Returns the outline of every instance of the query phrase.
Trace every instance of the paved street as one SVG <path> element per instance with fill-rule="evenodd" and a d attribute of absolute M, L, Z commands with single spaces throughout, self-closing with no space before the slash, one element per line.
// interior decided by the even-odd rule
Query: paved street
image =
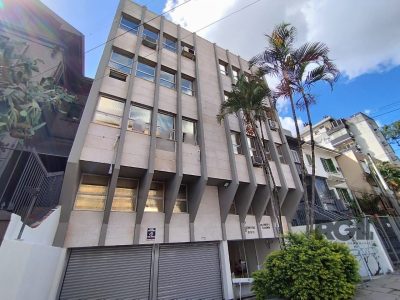
<path fill-rule="evenodd" d="M 355 299 L 372 300 L 378 299 L 381 300 L 389 300 L 400 299 L 400 273 L 393 274 L 382 276 L 371 281 L 361 284 L 358 289 Z"/>

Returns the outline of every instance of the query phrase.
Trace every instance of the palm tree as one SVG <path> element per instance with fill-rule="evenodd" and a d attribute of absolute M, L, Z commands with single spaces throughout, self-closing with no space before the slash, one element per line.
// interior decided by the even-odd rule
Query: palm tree
<path fill-rule="evenodd" d="M 294 42 L 296 34 L 296 29 L 292 26 L 284 23 L 276 26 L 271 35 L 267 35 L 268 46 L 265 51 L 257 55 L 250 60 L 250 66 L 256 65 L 264 74 L 277 77 L 279 81 L 274 94 L 275 98 L 284 97 L 290 100 L 292 115 L 295 124 L 296 134 L 301 160 L 301 164 L 302 180 L 304 192 L 304 199 L 306 214 L 306 231 L 310 233 L 314 221 L 313 214 L 310 208 L 310 201 L 308 195 L 306 179 L 307 172 L 304 161 L 300 131 L 297 120 L 296 103 L 299 108 L 303 102 L 307 112 L 307 116 L 311 125 L 311 118 L 309 106 L 314 100 L 311 94 L 305 92 L 313 84 L 318 81 L 323 80 L 328 81 L 331 75 L 336 78 L 337 69 L 327 57 L 329 50 L 324 43 L 306 43 L 298 48 L 294 48 Z M 294 103 L 294 95 L 299 92 L 302 99 L 306 99 L 306 101 Z M 311 204 L 313 207 L 315 200 L 315 191 L 313 183 L 312 187 Z M 315 182 L 315 155 L 313 155 L 312 163 L 313 167 L 313 176 Z M 305 74 L 309 75 L 308 81 L 304 81 L 303 77 Z M 312 136 L 312 126 L 310 126 Z M 313 138 L 311 143 L 314 144 Z M 313 67 L 311 71 L 308 70 Z M 314 147 L 312 151 L 314 154 Z"/>
<path fill-rule="evenodd" d="M 301 110 L 305 109 L 307 114 L 308 123 L 310 136 L 312 165 L 311 186 L 310 224 L 311 226 L 311 230 L 313 230 L 314 219 L 315 193 L 315 144 L 310 109 L 310 105 L 315 104 L 315 97 L 310 92 L 311 87 L 316 83 L 322 81 L 327 82 L 333 90 L 333 84 L 337 81 L 339 74 L 337 67 L 332 63 L 328 57 L 325 55 L 320 57 L 320 59 L 310 62 L 311 61 L 306 61 L 295 66 L 294 70 L 291 74 L 291 78 L 296 92 L 300 94 L 301 98 L 297 102 L 297 107 Z M 319 49 L 327 49 L 324 44 L 317 43 Z M 296 61 L 302 61 L 298 57 Z"/>
<path fill-rule="evenodd" d="M 267 103 L 270 96 L 270 90 L 264 81 L 257 76 L 252 76 L 250 80 L 246 80 L 245 76 L 241 75 L 238 79 L 231 92 L 227 94 L 227 100 L 221 104 L 219 114 L 216 116 L 219 123 L 230 114 L 236 115 L 238 119 L 243 121 L 246 126 L 246 132 L 255 137 L 257 155 L 258 153 L 262 160 L 262 165 L 266 179 L 266 184 L 271 193 L 271 202 L 273 217 L 278 224 L 278 228 L 280 241 L 280 245 L 284 247 L 282 219 L 276 183 L 271 171 L 264 144 L 264 136 L 262 128 L 262 124 L 266 119 L 266 110 L 269 109 Z M 259 129 L 262 136 L 260 138 Z M 258 128 L 257 121 L 260 125 Z"/>

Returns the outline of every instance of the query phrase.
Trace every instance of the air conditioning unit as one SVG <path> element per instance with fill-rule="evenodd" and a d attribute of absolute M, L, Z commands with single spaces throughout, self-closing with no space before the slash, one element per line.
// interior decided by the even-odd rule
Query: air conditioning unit
<path fill-rule="evenodd" d="M 142 42 L 143 44 L 144 45 L 150 48 L 155 49 L 157 48 L 157 40 L 151 37 L 144 35 L 143 38 Z"/>
<path fill-rule="evenodd" d="M 261 157 L 259 156 L 252 156 L 252 160 L 253 166 L 259 167 L 263 165 L 263 162 Z"/>
<path fill-rule="evenodd" d="M 269 125 L 272 130 L 276 130 L 278 129 L 278 125 L 277 122 L 269 119 Z"/>
<path fill-rule="evenodd" d="M 184 56 L 190 59 L 194 60 L 195 58 L 195 51 L 194 49 L 187 46 L 183 46 L 182 49 L 182 56 Z"/>

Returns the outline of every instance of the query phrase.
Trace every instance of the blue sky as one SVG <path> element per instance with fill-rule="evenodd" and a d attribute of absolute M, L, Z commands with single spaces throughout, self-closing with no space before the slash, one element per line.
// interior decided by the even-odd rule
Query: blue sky
<path fill-rule="evenodd" d="M 264 46 L 263 34 L 270 32 L 274 25 L 284 21 L 294 24 L 298 29 L 298 39 L 302 42 L 306 40 L 317 40 L 325 42 L 332 50 L 332 55 L 344 73 L 332 91 L 327 85 L 317 85 L 313 91 L 317 96 L 317 104 L 312 109 L 313 122 L 318 122 L 323 116 L 346 117 L 358 112 L 366 112 L 373 117 L 379 115 L 376 119 L 381 126 L 400 119 L 400 110 L 391 112 L 400 108 L 400 62 L 395 53 L 400 53 L 400 43 L 391 40 L 399 37 L 399 24 L 392 23 L 400 18 L 400 6 L 398 1 L 387 1 L 386 7 L 375 6 L 374 1 L 362 2 L 365 8 L 351 11 L 353 4 L 349 4 L 345 1 L 338 1 L 334 8 L 321 6 L 320 2 L 312 0 L 302 0 L 306 6 L 300 7 L 301 1 L 288 1 L 290 6 L 286 3 L 281 5 L 271 0 L 265 0 L 250 7 L 212 26 L 199 34 L 243 57 L 248 58 L 262 50 Z M 89 50 L 106 40 L 119 0 L 41 0 L 49 7 L 85 35 L 85 49 Z M 194 0 L 191 4 L 184 5 L 167 17 L 176 22 L 185 23 L 189 30 L 196 30 L 253 1 L 226 0 L 222 1 L 202 0 Z M 94 77 L 103 48 L 101 47 L 86 54 L 86 76 Z M 184 0 L 140 0 L 136 3 L 143 4 L 156 13 L 161 13 L 168 1 L 167 5 L 174 6 Z M 254 15 L 263 10 L 265 4 L 265 15 L 269 15 L 269 22 L 264 18 L 254 21 Z M 344 25 L 346 31 L 341 30 L 340 24 L 346 23 L 344 13 L 348 11 L 354 22 Z M 285 106 L 279 111 L 282 118 L 290 117 L 289 107 Z M 310 22 L 321 22 L 319 18 L 323 18 L 324 22 L 332 22 L 310 29 Z M 391 33 L 387 26 L 398 28 L 395 33 Z M 379 26 L 385 26 L 386 38 Z M 300 118 L 305 121 L 305 114 L 300 112 Z M 400 147 L 393 146 L 399 156 Z M 313 5 L 317 7 L 318 14 L 313 12 Z M 246 25 L 240 22 L 246 18 Z M 210 5 L 214 6 L 213 10 L 208 9 Z M 352 23 L 359 24 L 359 28 Z M 239 23 L 241 27 L 234 27 Z M 393 5 L 392 10 L 389 5 Z"/>

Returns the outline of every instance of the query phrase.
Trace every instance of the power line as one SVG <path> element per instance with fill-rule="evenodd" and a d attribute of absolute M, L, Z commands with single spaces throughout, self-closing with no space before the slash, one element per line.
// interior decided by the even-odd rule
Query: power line
<path fill-rule="evenodd" d="M 394 112 L 400 110 L 400 108 L 396 108 L 396 109 L 391 110 L 387 112 L 373 116 L 370 117 L 373 118 L 374 118 L 384 115 Z"/>

